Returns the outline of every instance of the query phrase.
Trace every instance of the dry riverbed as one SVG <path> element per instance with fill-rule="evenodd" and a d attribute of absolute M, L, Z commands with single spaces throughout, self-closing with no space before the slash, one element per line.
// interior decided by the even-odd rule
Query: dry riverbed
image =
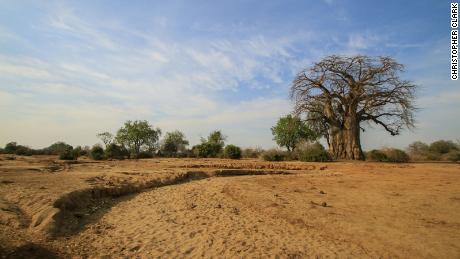
<path fill-rule="evenodd" d="M 401 164 L 356 162 L 314 163 L 288 162 L 266 162 L 255 160 L 191 159 L 151 159 L 135 161 L 109 161 L 97 162 L 85 159 L 74 162 L 57 161 L 54 156 L 15 157 L 0 155 L 0 258 L 35 257 L 74 257 L 78 258 L 97 257 L 176 257 L 212 257 L 217 258 L 240 257 L 306 258 L 317 257 L 422 258 L 459 258 L 460 251 L 460 164 L 415 163 Z"/>

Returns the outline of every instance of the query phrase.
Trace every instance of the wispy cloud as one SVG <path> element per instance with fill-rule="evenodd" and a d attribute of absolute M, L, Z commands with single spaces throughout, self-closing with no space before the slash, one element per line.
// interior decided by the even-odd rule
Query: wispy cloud
<path fill-rule="evenodd" d="M 231 7 L 218 17 L 211 11 L 205 15 L 197 14 L 198 9 L 187 11 L 176 9 L 177 2 L 166 12 L 165 4 L 146 4 L 146 12 L 131 4 L 112 5 L 106 10 L 92 10 L 86 2 L 49 3 L 32 16 L 27 24 L 16 22 L 0 26 L 0 116 L 6 127 L 0 127 L 0 144 L 15 140 L 38 146 L 62 139 L 75 144 L 91 144 L 96 141 L 95 134 L 103 130 L 115 130 L 126 119 L 146 119 L 166 130 L 182 129 L 194 143 L 213 129 L 220 128 L 229 136 L 229 140 L 243 146 L 252 145 L 273 146 L 269 129 L 279 116 L 288 113 L 291 107 L 287 97 L 287 89 L 296 72 L 328 54 L 391 54 L 403 50 L 420 51 L 433 46 L 426 42 L 421 46 L 406 38 L 389 39 L 378 27 L 371 31 L 353 27 L 346 30 L 330 28 L 331 19 L 341 20 L 344 29 L 353 24 L 352 10 L 339 1 L 327 0 L 310 9 L 317 10 L 334 7 L 330 14 L 312 15 L 297 14 L 290 9 L 282 10 L 283 16 L 276 16 L 278 9 L 269 15 L 246 12 L 247 6 L 229 14 Z M 442 105 L 454 105 L 456 93 L 447 92 L 436 98 L 422 97 L 420 103 L 429 106 L 442 99 Z M 445 64 L 437 59 L 435 63 L 427 61 L 409 63 L 411 70 L 420 73 L 432 68 L 426 64 Z M 442 81 L 438 75 L 418 79 L 427 85 Z M 442 42 L 431 55 L 439 57 L 445 47 Z M 310 4 L 298 9 L 309 12 Z M 441 92 L 452 87 L 443 85 Z M 321 29 L 314 29 L 317 22 Z"/>
<path fill-rule="evenodd" d="M 93 141 L 96 130 L 105 126 L 109 129 L 127 119 L 147 119 L 168 129 L 180 128 L 190 135 L 192 141 L 198 141 L 198 137 L 217 127 L 225 128 L 228 134 L 235 133 L 232 139 L 237 143 L 244 145 L 250 135 L 261 141 L 260 134 L 248 132 L 252 128 L 269 127 L 277 117 L 290 110 L 287 100 L 269 96 L 240 102 L 228 101 L 219 94 L 223 91 L 244 92 L 246 88 L 263 89 L 269 85 L 287 86 L 280 73 L 294 58 L 292 51 L 294 41 L 288 38 L 269 39 L 261 35 L 240 39 L 231 38 L 210 40 L 206 42 L 192 40 L 183 42 L 162 39 L 137 31 L 129 31 L 121 25 L 118 30 L 131 36 L 128 41 L 118 40 L 116 34 L 108 35 L 102 32 L 101 24 L 91 24 L 78 17 L 72 10 L 61 7 L 45 19 L 39 30 L 55 37 L 57 46 L 72 45 L 71 56 L 62 56 L 57 60 L 34 59 L 34 62 L 22 57 L 10 57 L 0 60 L 0 72 L 3 78 L 10 76 L 13 87 L 1 88 L 2 98 L 11 103 L 30 103 L 25 108 L 8 106 L 3 108 L 3 116 L 10 118 L 9 127 L 3 129 L 3 138 L 15 138 L 18 132 L 13 130 L 23 122 L 54 126 L 58 122 L 66 121 L 66 125 L 99 124 L 86 128 L 69 139 L 75 143 Z M 133 49 L 132 42 L 143 42 Z M 80 60 L 71 58 L 75 55 L 85 57 Z M 27 79 L 43 79 L 32 83 Z M 264 142 L 272 138 L 266 133 Z M 240 135 L 242 129 L 246 129 L 245 135 Z M 260 84 L 260 80 L 265 80 L 265 85 Z M 17 95 L 19 88 L 23 95 Z M 260 96 L 267 95 L 261 92 Z"/>
<path fill-rule="evenodd" d="M 378 42 L 378 41 L 382 39 L 378 36 L 373 34 L 354 33 L 350 35 L 349 36 L 347 44 L 348 48 L 352 49 L 361 50 L 367 49 L 371 47 Z"/>

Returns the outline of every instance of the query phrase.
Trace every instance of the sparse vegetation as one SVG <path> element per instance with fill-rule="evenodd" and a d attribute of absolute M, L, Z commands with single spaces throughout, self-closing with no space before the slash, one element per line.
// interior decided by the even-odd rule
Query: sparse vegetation
<path fill-rule="evenodd" d="M 366 160 L 370 161 L 381 162 L 387 162 L 388 159 L 385 153 L 379 150 L 374 149 L 366 153 L 365 156 Z"/>
<path fill-rule="evenodd" d="M 429 149 L 429 151 L 435 154 L 439 154 L 441 155 L 449 153 L 451 151 L 458 151 L 459 149 L 456 144 L 452 141 L 439 140 L 430 144 Z"/>
<path fill-rule="evenodd" d="M 246 148 L 242 150 L 242 157 L 245 158 L 259 158 L 264 151 L 262 148 L 258 147 L 254 148 Z"/>
<path fill-rule="evenodd" d="M 152 158 L 156 156 L 177 157 L 222 158 L 238 159 L 243 158 L 258 158 L 268 161 L 282 161 L 297 160 L 307 162 L 322 162 L 334 160 L 332 155 L 318 142 L 309 142 L 308 140 L 315 139 L 320 135 L 311 130 L 308 125 L 298 119 L 289 115 L 282 118 L 272 130 L 275 136 L 279 133 L 287 138 L 292 137 L 297 140 L 282 144 L 289 150 L 271 149 L 265 151 L 261 148 L 248 148 L 242 149 L 234 145 L 225 145 L 226 138 L 219 129 L 210 133 L 207 138 L 202 138 L 200 144 L 193 146 L 190 150 L 185 147 L 190 143 L 185 139 L 185 134 L 177 130 L 166 133 L 161 145 L 157 142 L 162 131 L 158 128 L 154 129 L 147 121 L 127 121 L 114 138 L 110 132 L 105 132 L 98 135 L 106 146 L 105 150 L 99 143 L 91 148 L 78 146 L 74 148 L 70 145 L 61 141 L 54 143 L 48 147 L 41 149 L 34 149 L 12 142 L 7 143 L 4 148 L 0 148 L 0 153 L 24 156 L 37 155 L 56 155 L 62 160 L 75 160 L 81 156 L 87 156 L 95 160 L 135 158 L 139 159 L 146 158 Z M 375 149 L 365 153 L 365 159 L 369 161 L 384 162 L 433 161 L 460 162 L 460 141 L 455 142 L 448 140 L 439 140 L 429 144 L 419 141 L 415 141 L 407 147 L 407 153 L 403 150 L 393 148 Z M 290 125 L 300 131 L 292 134 L 283 131 L 290 128 L 285 125 Z M 125 147 L 130 143 L 131 147 Z"/>
<path fill-rule="evenodd" d="M 4 153 L 9 154 L 13 154 L 26 156 L 30 156 L 34 154 L 35 154 L 35 150 L 32 149 L 26 146 L 20 145 L 19 145 L 15 142 L 9 142 L 11 143 L 7 143 L 4 149 Z"/>
<path fill-rule="evenodd" d="M 382 150 L 372 150 L 366 153 L 366 160 L 370 161 L 381 162 L 391 162 L 398 163 L 407 162 L 411 159 L 410 158 L 408 154 L 402 150 L 394 148 L 386 148 Z"/>
<path fill-rule="evenodd" d="M 59 155 L 59 159 L 62 160 L 77 160 L 77 159 L 79 156 L 78 150 L 72 149 L 70 148 L 66 150 L 61 152 Z"/>
<path fill-rule="evenodd" d="M 285 161 L 288 156 L 287 152 L 277 149 L 269 149 L 262 153 L 262 159 L 266 161 Z"/>
<path fill-rule="evenodd" d="M 455 159 L 457 155 L 460 151 L 460 146 L 452 141 L 439 140 L 434 142 L 429 145 L 420 141 L 414 142 L 408 146 L 407 150 L 412 161 L 459 161 Z"/>
<path fill-rule="evenodd" d="M 129 152 L 125 147 L 114 143 L 111 143 L 107 145 L 104 153 L 105 154 L 105 158 L 110 159 L 116 159 L 121 160 L 127 158 L 125 157 L 129 157 Z"/>
<path fill-rule="evenodd" d="M 320 143 L 316 142 L 314 143 L 308 143 L 301 147 L 302 148 L 299 147 L 296 153 L 298 160 L 306 162 L 324 162 L 331 161 L 332 159 L 330 155 Z"/>
<path fill-rule="evenodd" d="M 448 152 L 450 153 L 445 154 L 444 159 L 447 161 L 455 162 L 459 162 L 460 160 L 460 151 L 454 150 L 452 151 Z"/>
<path fill-rule="evenodd" d="M 390 162 L 401 163 L 408 162 L 410 159 L 409 155 L 405 152 L 402 150 L 394 148 L 388 148 L 383 150 L 387 158 L 387 161 Z"/>
<path fill-rule="evenodd" d="M 142 151 L 138 154 L 137 159 L 146 159 L 153 158 L 154 156 L 153 152 L 146 150 L 147 151 Z"/>
<path fill-rule="evenodd" d="M 438 160 L 440 159 L 433 157 L 429 149 L 429 145 L 420 141 L 416 141 L 409 145 L 407 149 L 408 153 L 410 156 L 412 160 L 419 161 L 434 160 Z"/>
<path fill-rule="evenodd" d="M 103 132 L 96 135 L 96 136 L 101 139 L 101 140 L 104 144 L 106 148 L 114 141 L 114 135 L 109 132 Z"/>

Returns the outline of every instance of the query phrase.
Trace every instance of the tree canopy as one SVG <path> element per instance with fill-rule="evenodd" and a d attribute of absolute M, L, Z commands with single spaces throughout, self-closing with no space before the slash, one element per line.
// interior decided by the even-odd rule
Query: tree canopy
<path fill-rule="evenodd" d="M 225 145 L 226 136 L 224 136 L 220 130 L 215 130 L 209 134 L 207 138 L 201 138 L 201 144 L 195 145 L 192 149 L 193 152 L 196 156 L 201 157 L 216 157 L 219 155 L 218 154 L 222 153 L 224 145 Z"/>
<path fill-rule="evenodd" d="M 190 144 L 189 143 L 186 139 L 184 134 L 180 131 L 177 130 L 172 132 L 167 132 L 165 136 L 162 144 L 161 151 L 164 155 L 173 156 L 177 155 L 180 152 L 184 152 L 186 148 L 186 146 Z"/>
<path fill-rule="evenodd" d="M 294 117 L 290 114 L 279 119 L 276 125 L 271 128 L 272 133 L 274 137 L 275 142 L 282 147 L 286 147 L 290 151 L 294 150 L 299 142 L 303 140 L 308 141 L 313 141 L 317 139 L 317 134 L 303 121 L 298 117 Z"/>
<path fill-rule="evenodd" d="M 364 130 L 362 123 L 374 124 L 382 127 L 393 136 L 399 134 L 404 127 L 414 127 L 414 104 L 416 85 L 410 81 L 401 79 L 400 74 L 404 70 L 403 66 L 390 57 L 371 57 L 359 55 L 355 56 L 338 56 L 334 55 L 326 57 L 312 66 L 299 72 L 292 83 L 291 92 L 291 98 L 295 105 L 295 114 L 303 115 L 317 128 L 322 130 L 323 135 L 328 142 L 330 153 L 337 159 L 364 159 L 360 139 L 360 129 Z"/>
<path fill-rule="evenodd" d="M 146 121 L 135 120 L 137 121 L 129 121 L 125 122 L 124 126 L 119 129 L 117 133 L 115 138 L 118 143 L 128 148 L 132 156 L 136 158 L 139 157 L 140 152 L 144 150 L 153 151 L 157 148 L 159 138 L 161 134 L 161 130 L 158 128 L 154 129 L 152 125 L 151 125 Z"/>
<path fill-rule="evenodd" d="M 113 142 L 114 138 L 113 134 L 112 134 L 109 132 L 104 132 L 97 134 L 97 137 L 101 139 L 105 146 L 106 147 L 107 147 Z"/>

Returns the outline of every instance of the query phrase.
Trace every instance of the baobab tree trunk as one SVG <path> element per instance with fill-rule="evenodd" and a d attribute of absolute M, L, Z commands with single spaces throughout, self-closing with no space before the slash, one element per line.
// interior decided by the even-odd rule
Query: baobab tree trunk
<path fill-rule="evenodd" d="M 359 123 L 356 117 L 352 115 L 347 117 L 343 126 L 332 126 L 329 133 L 329 151 L 335 159 L 356 160 L 363 160 L 364 158 L 360 143 L 360 130 Z"/>

